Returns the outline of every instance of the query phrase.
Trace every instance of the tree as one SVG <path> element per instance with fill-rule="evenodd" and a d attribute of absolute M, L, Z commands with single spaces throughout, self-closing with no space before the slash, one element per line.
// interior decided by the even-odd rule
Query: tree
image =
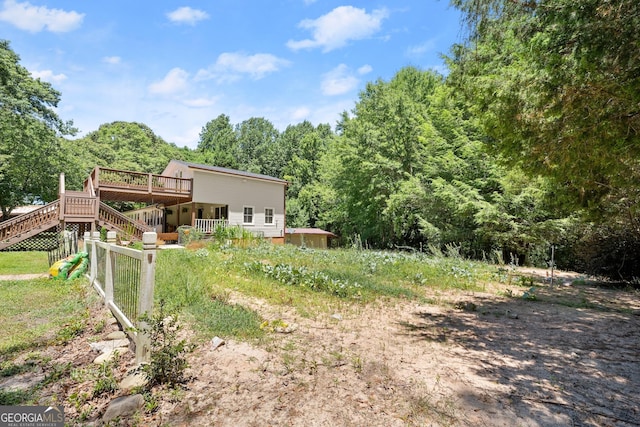
<path fill-rule="evenodd" d="M 637 217 L 640 198 L 628 199 L 640 183 L 640 53 L 638 42 L 640 30 L 640 3 L 634 0 L 581 0 L 455 0 L 451 3 L 462 10 L 470 29 L 467 43 L 454 47 L 449 63 L 451 70 L 448 81 L 467 97 L 474 113 L 480 118 L 485 132 L 492 138 L 491 145 L 513 164 L 517 164 L 531 174 L 543 174 L 552 178 L 568 197 L 600 221 L 611 221 L 609 204 L 625 209 L 613 221 L 626 221 L 633 232 L 640 234 Z"/>
<path fill-rule="evenodd" d="M 27 70 L 19 64 L 19 56 L 11 49 L 8 41 L 0 41 L 0 206 L 3 220 L 8 218 L 11 212 L 16 206 L 26 203 L 51 201 L 55 198 L 58 180 L 57 176 L 62 170 L 60 136 L 73 134 L 75 130 L 70 122 L 65 122 L 60 119 L 54 110 L 60 99 L 60 94 L 49 83 L 33 78 Z"/>
<path fill-rule="evenodd" d="M 239 152 L 239 143 L 233 127 L 230 122 L 229 116 L 222 114 L 215 119 L 208 122 L 202 130 L 200 134 L 200 140 L 198 144 L 198 150 L 203 156 L 201 160 L 204 163 L 227 168 L 237 169 L 239 166 L 238 158 Z"/>
<path fill-rule="evenodd" d="M 237 125 L 235 130 L 237 139 L 239 144 L 239 168 L 251 172 L 260 173 L 276 177 L 281 176 L 281 169 L 283 166 L 281 161 L 280 154 L 276 149 L 276 141 L 278 137 L 278 131 L 271 122 L 263 118 L 250 118 Z"/>

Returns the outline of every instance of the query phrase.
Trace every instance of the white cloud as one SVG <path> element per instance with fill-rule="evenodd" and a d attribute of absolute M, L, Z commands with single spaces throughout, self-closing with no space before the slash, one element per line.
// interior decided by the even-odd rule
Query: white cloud
<path fill-rule="evenodd" d="M 181 7 L 166 14 L 169 20 L 175 23 L 182 24 L 194 25 L 198 22 L 209 18 L 209 15 L 205 12 L 201 10 L 195 9 L 188 7 Z"/>
<path fill-rule="evenodd" d="M 118 56 L 112 56 L 108 57 L 104 57 L 102 60 L 104 62 L 109 64 L 114 65 L 120 64 L 121 60 L 122 59 Z"/>
<path fill-rule="evenodd" d="M 210 107 L 216 104 L 217 98 L 213 97 L 215 98 L 203 98 L 187 99 L 183 101 L 183 104 L 188 107 L 199 108 L 205 108 Z"/>
<path fill-rule="evenodd" d="M 150 84 L 148 88 L 149 92 L 153 94 L 168 95 L 183 91 L 188 87 L 188 73 L 180 68 L 174 68 L 161 80 Z"/>
<path fill-rule="evenodd" d="M 356 88 L 360 81 L 354 76 L 349 68 L 345 64 L 341 64 L 324 75 L 323 76 L 323 80 L 321 84 L 322 92 L 325 95 L 332 96 L 344 94 Z"/>
<path fill-rule="evenodd" d="M 293 123 L 302 121 L 307 118 L 308 118 L 312 111 L 308 108 L 303 106 L 304 107 L 300 107 L 296 108 L 292 111 L 291 112 L 290 116 Z"/>
<path fill-rule="evenodd" d="M 290 61 L 273 56 L 275 55 L 261 53 L 259 54 L 249 55 L 239 52 L 234 53 L 223 53 L 219 55 L 215 63 L 207 69 L 203 69 L 199 70 L 196 76 L 196 80 L 216 79 L 220 82 L 226 82 L 238 80 L 243 75 L 247 75 L 256 80 L 261 79 L 270 73 L 278 71 L 282 68 L 290 65 Z"/>
<path fill-rule="evenodd" d="M 369 64 L 365 64 L 365 65 L 358 68 L 358 74 L 363 75 L 370 73 L 373 69 Z"/>
<path fill-rule="evenodd" d="M 67 76 L 64 74 L 55 74 L 50 70 L 42 70 L 40 71 L 32 71 L 30 72 L 33 77 L 51 83 L 59 83 L 67 79 Z"/>
<path fill-rule="evenodd" d="M 14 0 L 5 0 L 0 15 L 0 20 L 11 24 L 20 29 L 35 33 L 45 30 L 56 33 L 72 31 L 81 25 L 85 15 L 74 11 L 69 12 L 59 9 L 50 9 L 44 6 L 34 6 L 27 2 L 20 3 Z"/>
<path fill-rule="evenodd" d="M 427 53 L 434 50 L 436 47 L 436 42 L 433 38 L 418 45 L 410 46 L 406 51 L 406 55 L 412 57 L 420 57 Z"/>
<path fill-rule="evenodd" d="M 286 45 L 293 50 L 317 48 L 321 47 L 325 53 L 344 46 L 351 40 L 358 40 L 367 38 L 379 31 L 383 20 L 388 17 L 388 11 L 384 9 L 377 9 L 368 15 L 365 10 L 349 6 L 341 6 L 314 20 L 306 19 L 299 23 L 299 27 L 312 31 L 313 38 L 296 41 L 290 39 Z"/>

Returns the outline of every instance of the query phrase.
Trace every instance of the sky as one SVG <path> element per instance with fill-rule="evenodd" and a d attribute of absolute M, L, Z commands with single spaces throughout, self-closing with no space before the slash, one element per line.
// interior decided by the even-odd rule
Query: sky
<path fill-rule="evenodd" d="M 0 0 L 0 39 L 9 40 L 11 49 L 21 57 L 20 63 L 35 77 L 51 83 L 62 95 L 57 111 L 62 120 L 72 120 L 81 137 L 107 123 L 122 121 L 143 123 L 166 141 L 196 149 L 203 126 L 223 113 L 234 125 L 253 117 L 264 117 L 281 131 L 306 119 L 314 124 L 327 123 L 334 127 L 342 112 L 352 110 L 366 84 L 381 79 L 388 81 L 403 67 L 412 66 L 447 73 L 441 54 L 447 54 L 452 44 L 461 41 L 462 29 L 459 12 L 448 5 L 448 0 L 342 0 L 220 0 L 144 1 Z"/>

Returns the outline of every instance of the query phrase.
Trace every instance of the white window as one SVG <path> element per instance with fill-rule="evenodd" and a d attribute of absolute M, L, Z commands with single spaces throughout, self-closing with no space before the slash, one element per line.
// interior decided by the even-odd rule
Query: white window
<path fill-rule="evenodd" d="M 243 224 L 251 224 L 251 226 L 254 222 L 254 207 L 252 206 L 245 206 L 243 210 Z"/>
<path fill-rule="evenodd" d="M 273 225 L 274 223 L 274 209 L 272 208 L 265 208 L 265 224 L 268 225 Z"/>

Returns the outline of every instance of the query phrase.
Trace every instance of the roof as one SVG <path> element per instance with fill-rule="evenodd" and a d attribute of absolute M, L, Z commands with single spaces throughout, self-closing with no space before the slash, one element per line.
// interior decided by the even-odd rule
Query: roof
<path fill-rule="evenodd" d="M 317 228 L 286 228 L 286 234 L 294 234 L 317 235 L 325 235 L 331 237 L 338 237 L 333 233 Z"/>
<path fill-rule="evenodd" d="M 265 180 L 287 185 L 288 183 L 287 181 L 274 177 L 266 175 L 244 171 L 221 167 L 187 162 L 179 160 L 172 160 L 172 161 L 188 167 L 194 169 L 212 172 L 225 174 L 238 176 L 255 179 Z"/>

